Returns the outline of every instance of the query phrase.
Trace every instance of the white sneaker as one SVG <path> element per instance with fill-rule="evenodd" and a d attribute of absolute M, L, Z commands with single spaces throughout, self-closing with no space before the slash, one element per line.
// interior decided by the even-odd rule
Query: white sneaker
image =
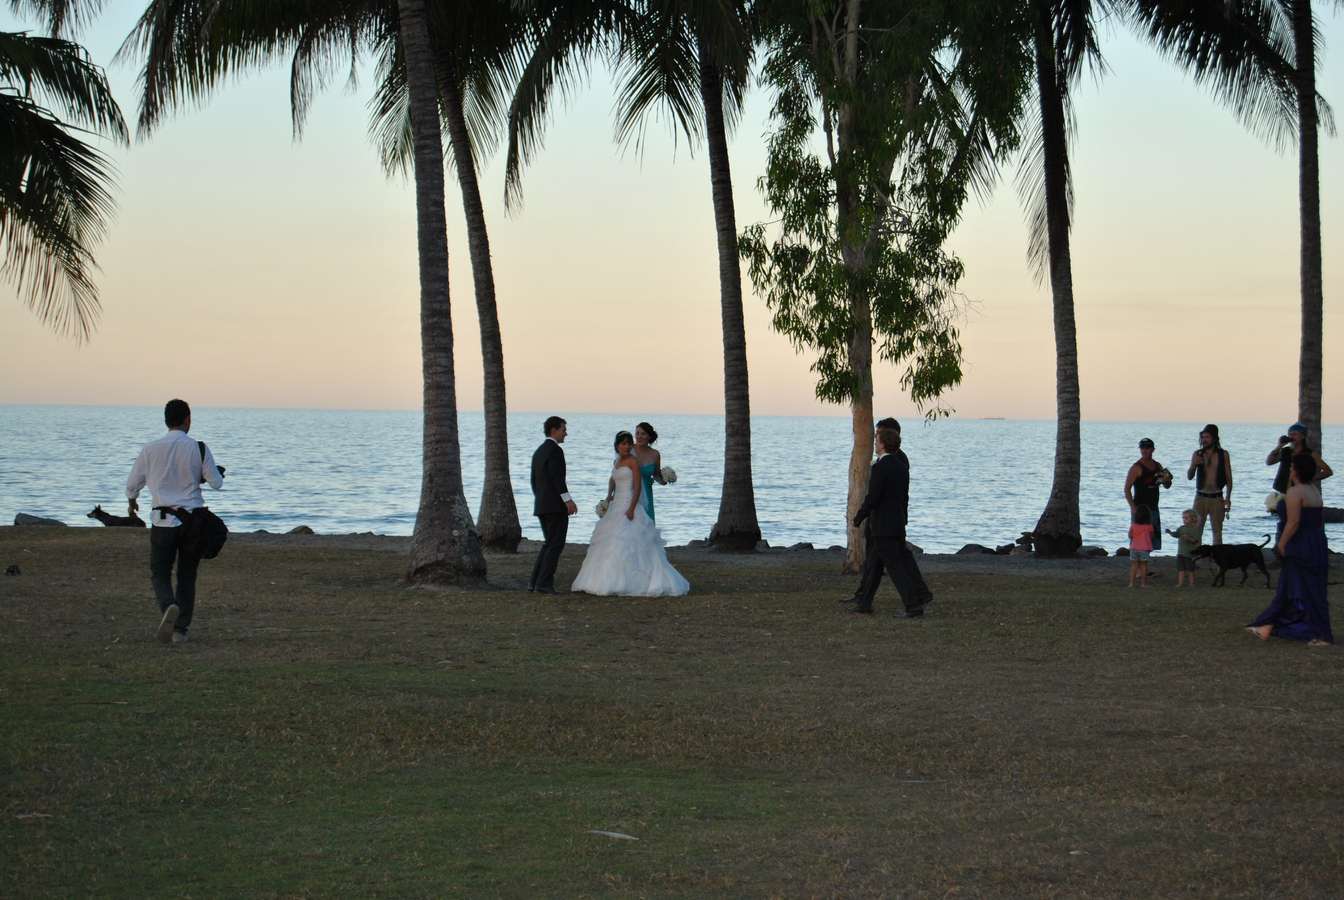
<path fill-rule="evenodd" d="M 172 635 L 172 643 L 177 644 L 188 642 L 188 634 L 185 632 L 174 631 Z"/>
<path fill-rule="evenodd" d="M 164 612 L 157 631 L 157 638 L 160 643 L 167 644 L 171 641 L 174 633 L 174 626 L 179 616 L 179 607 L 175 604 L 170 604 Z"/>

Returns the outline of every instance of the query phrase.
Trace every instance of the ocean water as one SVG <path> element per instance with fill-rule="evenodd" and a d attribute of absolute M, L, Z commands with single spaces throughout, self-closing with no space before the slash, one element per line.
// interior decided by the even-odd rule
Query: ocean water
<path fill-rule="evenodd" d="M 421 453 L 419 412 L 199 408 L 194 410 L 193 436 L 206 441 L 227 472 L 224 492 L 206 492 L 208 504 L 236 530 L 281 532 L 304 523 L 320 533 L 411 534 L 418 504 Z M 931 552 L 953 552 L 966 543 L 1003 544 L 1034 527 L 1051 484 L 1055 425 L 1049 421 L 944 419 L 930 424 L 905 420 L 903 443 L 912 465 L 910 539 Z M 160 407 L 0 406 L 0 516 L 7 525 L 18 511 L 47 516 L 75 525 L 99 526 L 85 515 L 97 504 L 124 516 L 124 482 L 140 446 L 163 433 Z M 658 525 L 669 545 L 707 537 L 717 515 L 722 474 L 723 420 L 718 416 L 570 414 L 566 448 L 569 486 L 581 510 L 569 528 L 571 541 L 586 542 L 596 519 L 594 506 L 605 494 L 615 432 L 649 417 L 659 432 L 658 450 L 680 476 L 676 485 L 654 487 Z M 758 515 L 763 537 L 775 546 L 808 541 L 820 547 L 843 543 L 850 420 L 842 417 L 760 417 L 753 420 L 753 469 Z M 1083 424 L 1082 533 L 1085 542 L 1113 549 L 1127 542 L 1128 512 L 1121 489 L 1141 436 L 1155 439 L 1156 458 L 1174 471 L 1178 482 L 1162 496 L 1163 526 L 1175 528 L 1194 494 L 1183 474 L 1202 423 L 1093 423 Z M 1235 502 L 1224 540 L 1260 540 L 1275 524 L 1262 505 L 1275 471 L 1263 462 L 1284 424 L 1220 424 L 1233 464 Z M 514 488 L 525 537 L 540 538 L 529 488 L 529 464 L 545 414 L 515 413 L 508 422 Z M 474 511 L 479 503 L 483 462 L 483 418 L 478 412 L 460 414 L 465 489 Z M 1326 504 L 1341 506 L 1344 477 L 1325 481 Z M 1326 457 L 1344 442 L 1344 428 L 1330 427 L 1325 436 Z M 1344 526 L 1329 526 L 1332 538 L 1344 537 Z"/>

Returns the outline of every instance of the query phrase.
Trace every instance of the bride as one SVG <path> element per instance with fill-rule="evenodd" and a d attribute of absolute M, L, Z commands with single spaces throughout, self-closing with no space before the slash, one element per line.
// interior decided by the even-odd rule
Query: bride
<path fill-rule="evenodd" d="M 572 590 L 597 595 L 646 596 L 680 596 L 689 593 L 689 584 L 668 561 L 658 530 L 640 502 L 641 482 L 636 459 L 632 452 L 634 439 L 628 431 L 620 431 L 615 438 L 616 461 L 609 484 L 608 508 L 594 529 L 588 551 Z"/>

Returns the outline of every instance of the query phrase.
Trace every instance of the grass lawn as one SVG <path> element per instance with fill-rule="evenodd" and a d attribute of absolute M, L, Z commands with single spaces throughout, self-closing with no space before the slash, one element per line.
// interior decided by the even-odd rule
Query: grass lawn
<path fill-rule="evenodd" d="M 1344 652 L 1252 638 L 1240 629 L 1269 599 L 1265 588 L 1172 590 L 1173 565 L 1149 591 L 1125 590 L 1123 560 L 1064 565 L 925 559 L 937 601 L 926 620 L 904 623 L 888 584 L 874 618 L 846 615 L 835 601 L 854 589 L 832 555 L 804 552 L 738 558 L 693 551 L 672 552 L 695 593 L 673 601 L 539 596 L 520 591 L 533 556 L 490 557 L 491 588 L 463 592 L 405 588 L 404 540 L 234 536 L 219 559 L 203 563 L 192 642 L 169 648 L 155 643 L 146 534 L 127 530 L 0 528 L 0 567 L 18 563 L 21 576 L 0 578 L 0 779 L 0 896 L 492 896 L 1337 897 L 1344 893 Z M 567 586 L 583 556 L 570 547 L 559 573 Z"/>

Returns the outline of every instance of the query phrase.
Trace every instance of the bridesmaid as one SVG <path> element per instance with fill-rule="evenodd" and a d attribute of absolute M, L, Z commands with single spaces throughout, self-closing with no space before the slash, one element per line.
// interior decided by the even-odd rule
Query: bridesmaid
<path fill-rule="evenodd" d="M 1278 509 L 1282 525 L 1276 550 L 1283 562 L 1275 596 L 1269 607 L 1248 626 L 1249 631 L 1263 641 L 1273 636 L 1304 641 L 1310 646 L 1322 646 L 1333 642 L 1327 596 L 1328 547 L 1322 517 L 1323 501 L 1315 483 L 1317 464 L 1312 455 L 1304 453 L 1292 457 L 1290 483 L 1286 497 L 1278 502 Z"/>
<path fill-rule="evenodd" d="M 640 422 L 635 428 L 635 457 L 639 467 L 639 472 L 642 484 L 641 500 L 650 519 L 656 521 L 653 497 L 651 487 L 654 481 L 662 485 L 668 484 L 661 474 L 662 466 L 660 452 L 651 446 L 658 440 L 658 434 L 649 422 Z"/>

